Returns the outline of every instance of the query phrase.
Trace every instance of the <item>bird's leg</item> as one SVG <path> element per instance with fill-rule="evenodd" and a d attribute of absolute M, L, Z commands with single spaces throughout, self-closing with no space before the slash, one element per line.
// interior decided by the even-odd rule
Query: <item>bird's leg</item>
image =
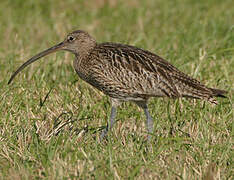
<path fill-rule="evenodd" d="M 110 120 L 109 124 L 107 124 L 106 128 L 103 130 L 100 136 L 100 141 L 102 141 L 102 140 L 106 135 L 108 131 L 112 128 L 115 122 L 115 120 L 117 109 L 116 107 L 111 107 L 111 112 L 109 122 Z"/>
<path fill-rule="evenodd" d="M 146 122 L 147 128 L 149 135 L 148 136 L 148 140 L 150 140 L 152 136 L 153 130 L 153 121 L 151 116 L 149 112 L 147 107 L 143 109 L 146 116 Z"/>
<path fill-rule="evenodd" d="M 149 135 L 148 136 L 148 140 L 149 142 L 152 136 L 153 130 L 153 121 L 151 116 L 148 110 L 148 107 L 146 101 L 139 101 L 135 103 L 144 110 L 144 113 L 146 117 L 146 122 L 147 130 Z"/>
<path fill-rule="evenodd" d="M 106 127 L 102 132 L 100 136 L 100 141 L 104 140 L 103 139 L 111 128 L 112 128 L 115 122 L 115 118 L 117 113 L 117 106 L 121 103 L 117 100 L 113 99 L 111 99 L 112 104 L 110 117 L 109 120 L 110 121 L 107 125 Z"/>

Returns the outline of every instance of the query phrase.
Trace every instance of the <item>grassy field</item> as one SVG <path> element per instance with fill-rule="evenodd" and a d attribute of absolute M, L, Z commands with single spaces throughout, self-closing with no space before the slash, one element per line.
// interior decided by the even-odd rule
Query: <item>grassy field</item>
<path fill-rule="evenodd" d="M 136 1 L 114 0 L 79 1 L 71 0 L 64 1 L 18 0 L 1 0 L 0 7 L 0 179 L 131 179 L 233 179 L 234 170 L 233 161 L 234 157 L 233 146 L 234 55 L 234 0 L 175 0 L 171 1 L 159 0 Z M 97 138 L 101 129 L 105 126 L 110 113 L 110 99 L 78 78 L 72 66 L 73 54 L 61 52 L 48 56 L 33 64 L 18 75 L 11 85 L 6 84 L 13 71 L 29 58 L 37 53 L 62 41 L 68 33 L 78 28 L 89 32 L 100 42 L 112 41 L 130 44 L 152 51 L 163 57 L 182 71 L 200 80 L 208 86 L 228 90 L 228 99 L 218 99 L 219 103 L 216 107 L 204 101 L 187 99 L 171 100 L 165 98 L 151 99 L 149 103 L 150 112 L 154 120 L 154 136 L 150 145 L 152 149 L 148 150 L 147 138 L 144 113 L 132 103 L 125 103 L 118 109 L 117 122 L 105 142 L 99 143 Z"/>

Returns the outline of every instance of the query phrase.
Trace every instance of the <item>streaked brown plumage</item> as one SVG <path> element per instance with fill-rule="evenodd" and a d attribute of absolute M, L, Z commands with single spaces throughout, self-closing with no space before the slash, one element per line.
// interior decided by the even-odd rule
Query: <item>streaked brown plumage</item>
<path fill-rule="evenodd" d="M 166 97 L 173 98 L 186 97 L 199 99 L 203 99 L 212 103 L 217 104 L 217 102 L 213 97 L 225 97 L 224 95 L 226 91 L 217 89 L 209 88 L 180 71 L 162 58 L 148 51 L 132 46 L 114 43 L 96 43 L 96 40 L 87 33 L 79 30 L 70 33 L 64 41 L 55 46 L 36 55 L 23 64 L 10 78 L 9 84 L 17 74 L 28 65 L 40 58 L 50 53 L 60 50 L 66 50 L 75 54 L 74 67 L 79 77 L 107 95 L 111 97 L 112 103 L 112 108 L 110 120 L 110 129 L 113 125 L 116 113 L 116 107 L 123 101 L 132 101 L 142 108 L 143 108 L 147 118 L 148 133 L 152 133 L 153 125 L 151 116 L 149 114 L 147 106 L 147 100 L 151 97 Z M 108 127 L 102 134 L 102 138 L 104 137 L 108 130 Z"/>

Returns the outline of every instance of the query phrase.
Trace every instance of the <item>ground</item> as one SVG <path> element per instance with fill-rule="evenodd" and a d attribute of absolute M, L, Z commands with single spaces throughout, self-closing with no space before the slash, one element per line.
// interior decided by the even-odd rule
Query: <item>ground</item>
<path fill-rule="evenodd" d="M 0 179 L 139 179 L 233 179 L 233 127 L 234 41 L 234 2 L 230 0 L 180 0 L 168 1 L 162 0 L 132 1 L 118 0 L 77 1 L 71 0 L 63 1 L 17 0 L 13 1 L 1 0 L 0 7 L 0 110 Z M 150 143 L 146 143 L 147 136 L 144 113 L 135 105 L 131 103 L 125 103 L 118 109 L 117 122 L 105 142 L 99 143 L 98 138 L 100 131 L 106 124 L 110 111 L 110 103 L 108 98 L 78 78 L 72 66 L 73 56 L 66 52 L 60 52 L 46 57 L 34 63 L 21 72 L 9 86 L 7 83 L 13 71 L 33 55 L 62 41 L 69 32 L 79 29 L 87 31 L 100 42 L 117 42 L 129 44 L 149 50 L 163 57 L 182 71 L 212 87 L 228 90 L 227 99 L 218 98 L 219 104 L 215 106 L 203 101 L 187 99 L 171 100 L 165 98 L 151 99 L 149 103 L 150 112 L 154 120 L 154 129 L 153 138 Z"/>

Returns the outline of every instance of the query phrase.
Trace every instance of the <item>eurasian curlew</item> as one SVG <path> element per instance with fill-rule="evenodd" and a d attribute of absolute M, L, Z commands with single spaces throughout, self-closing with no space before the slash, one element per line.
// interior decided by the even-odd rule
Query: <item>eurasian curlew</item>
<path fill-rule="evenodd" d="M 101 134 L 101 139 L 106 135 L 109 129 L 111 129 L 115 121 L 117 106 L 124 101 L 130 101 L 134 102 L 143 109 L 146 116 L 146 123 L 148 130 L 148 139 L 150 139 L 153 129 L 153 122 L 147 107 L 147 102 L 150 97 L 166 97 L 173 98 L 186 97 L 206 100 L 217 105 L 217 101 L 213 97 L 225 97 L 224 95 L 227 91 L 207 87 L 198 81 L 192 78 L 180 71 L 162 58 L 153 53 L 133 46 L 115 43 L 97 43 L 95 39 L 86 32 L 78 30 L 69 34 L 64 41 L 34 56 L 23 64 L 14 72 L 8 83 L 9 85 L 15 76 L 28 65 L 42 57 L 59 50 L 65 50 L 75 54 L 74 67 L 77 73 L 80 78 L 110 97 L 112 103 L 110 121 L 106 128 Z"/>

